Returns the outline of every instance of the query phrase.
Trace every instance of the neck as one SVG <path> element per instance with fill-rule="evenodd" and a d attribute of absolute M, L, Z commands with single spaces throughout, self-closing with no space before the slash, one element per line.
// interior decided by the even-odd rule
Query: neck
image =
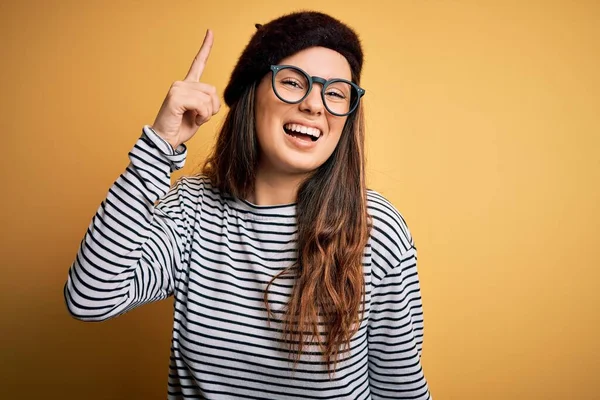
<path fill-rule="evenodd" d="M 278 173 L 272 170 L 267 170 L 259 168 L 257 172 L 256 179 L 254 187 L 254 191 L 247 200 L 256 205 L 262 206 L 267 205 L 280 205 L 294 203 L 297 201 L 297 196 L 298 188 L 306 178 L 305 174 L 292 175 L 288 174 Z"/>

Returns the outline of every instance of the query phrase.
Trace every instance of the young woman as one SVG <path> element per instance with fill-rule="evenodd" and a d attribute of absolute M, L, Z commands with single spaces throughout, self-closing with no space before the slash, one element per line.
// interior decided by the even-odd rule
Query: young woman
<path fill-rule="evenodd" d="M 414 242 L 402 217 L 385 198 L 364 186 L 364 129 L 361 100 L 365 92 L 359 85 L 363 58 L 360 42 L 354 31 L 336 19 L 318 12 L 288 14 L 258 28 L 234 69 L 224 95 L 228 111 L 215 148 L 205 164 L 203 175 L 182 178 L 170 189 L 170 172 L 182 167 L 186 157 L 185 142 L 221 108 L 215 87 L 199 82 L 214 41 L 210 30 L 185 79 L 172 85 L 153 125 L 146 127 L 129 155 L 130 164 L 110 189 L 90 225 L 69 274 L 65 289 L 66 306 L 75 318 L 94 322 L 120 315 L 140 305 L 174 295 L 174 319 L 168 388 L 169 399 L 430 399 L 430 394 L 421 366 L 423 318 Z"/>

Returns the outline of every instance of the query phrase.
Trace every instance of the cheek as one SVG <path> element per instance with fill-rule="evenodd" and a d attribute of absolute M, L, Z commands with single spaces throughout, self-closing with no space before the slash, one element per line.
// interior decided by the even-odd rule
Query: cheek
<path fill-rule="evenodd" d="M 257 101 L 255 112 L 255 122 L 256 134 L 259 142 L 262 142 L 271 135 L 272 127 L 273 124 L 272 119 L 272 114 L 269 109 L 265 101 Z"/>
<path fill-rule="evenodd" d="M 270 90 L 265 89 L 265 87 L 260 87 L 256 97 L 255 116 L 255 123 L 258 136 L 264 140 L 272 136 L 281 134 L 282 130 L 282 116 L 286 111 L 286 105 L 282 105 L 275 97 Z"/>
<path fill-rule="evenodd" d="M 265 143 L 273 141 L 276 137 L 282 133 L 279 121 L 276 117 L 272 110 L 262 110 L 261 112 L 257 112 L 255 116 L 255 123 L 257 139 L 264 144 Z"/>
<path fill-rule="evenodd" d="M 265 79 L 258 85 L 255 97 L 255 124 L 257 129 L 257 133 L 262 134 L 269 125 L 268 119 L 269 120 L 270 109 L 269 100 L 269 94 L 266 89 Z"/>
<path fill-rule="evenodd" d="M 256 133 L 258 137 L 260 137 L 264 136 L 264 132 L 267 130 L 268 126 L 267 118 L 268 114 L 263 111 L 262 109 L 258 108 L 256 109 L 255 118 L 255 123 Z"/>
<path fill-rule="evenodd" d="M 330 135 L 338 141 L 341 136 L 344 127 L 346 122 L 347 118 L 330 118 L 328 119 L 329 131 Z"/>

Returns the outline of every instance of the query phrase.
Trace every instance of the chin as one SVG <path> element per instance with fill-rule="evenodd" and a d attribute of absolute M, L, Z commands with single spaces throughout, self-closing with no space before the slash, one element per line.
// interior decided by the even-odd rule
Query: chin
<path fill-rule="evenodd" d="M 306 154 L 304 157 L 292 154 L 286 154 L 285 156 L 272 159 L 268 167 L 270 169 L 274 172 L 292 175 L 305 175 L 310 174 L 319 168 L 324 162 L 315 161 L 314 159 L 307 159 Z"/>
<path fill-rule="evenodd" d="M 307 175 L 312 173 L 318 169 L 322 164 L 306 163 L 300 163 L 296 162 L 294 163 L 289 163 L 281 166 L 281 171 L 293 175 Z"/>

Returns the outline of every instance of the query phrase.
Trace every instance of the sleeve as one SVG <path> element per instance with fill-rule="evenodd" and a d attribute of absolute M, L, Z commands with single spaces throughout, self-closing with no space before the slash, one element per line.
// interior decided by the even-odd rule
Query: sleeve
<path fill-rule="evenodd" d="M 93 218 L 81 243 L 75 259 L 69 270 L 64 292 L 67 308 L 73 317 L 86 321 L 99 321 L 114 317 L 142 304 L 163 299 L 172 294 L 174 289 L 174 276 L 184 263 L 184 241 L 189 219 L 184 210 L 180 181 L 171 188 L 171 173 L 184 166 L 187 150 L 184 145 L 175 150 L 145 125 L 142 135 L 129 153 L 129 165 L 114 183 Z"/>
<path fill-rule="evenodd" d="M 417 259 L 416 250 L 413 245 L 402 256 L 398 265 L 385 273 L 374 287 L 372 292 L 368 335 L 369 349 L 369 375 L 372 400 L 387 399 L 414 399 L 425 400 L 432 399 L 421 363 L 421 356 L 423 340 L 423 313 L 419 282 L 416 263 Z"/>

